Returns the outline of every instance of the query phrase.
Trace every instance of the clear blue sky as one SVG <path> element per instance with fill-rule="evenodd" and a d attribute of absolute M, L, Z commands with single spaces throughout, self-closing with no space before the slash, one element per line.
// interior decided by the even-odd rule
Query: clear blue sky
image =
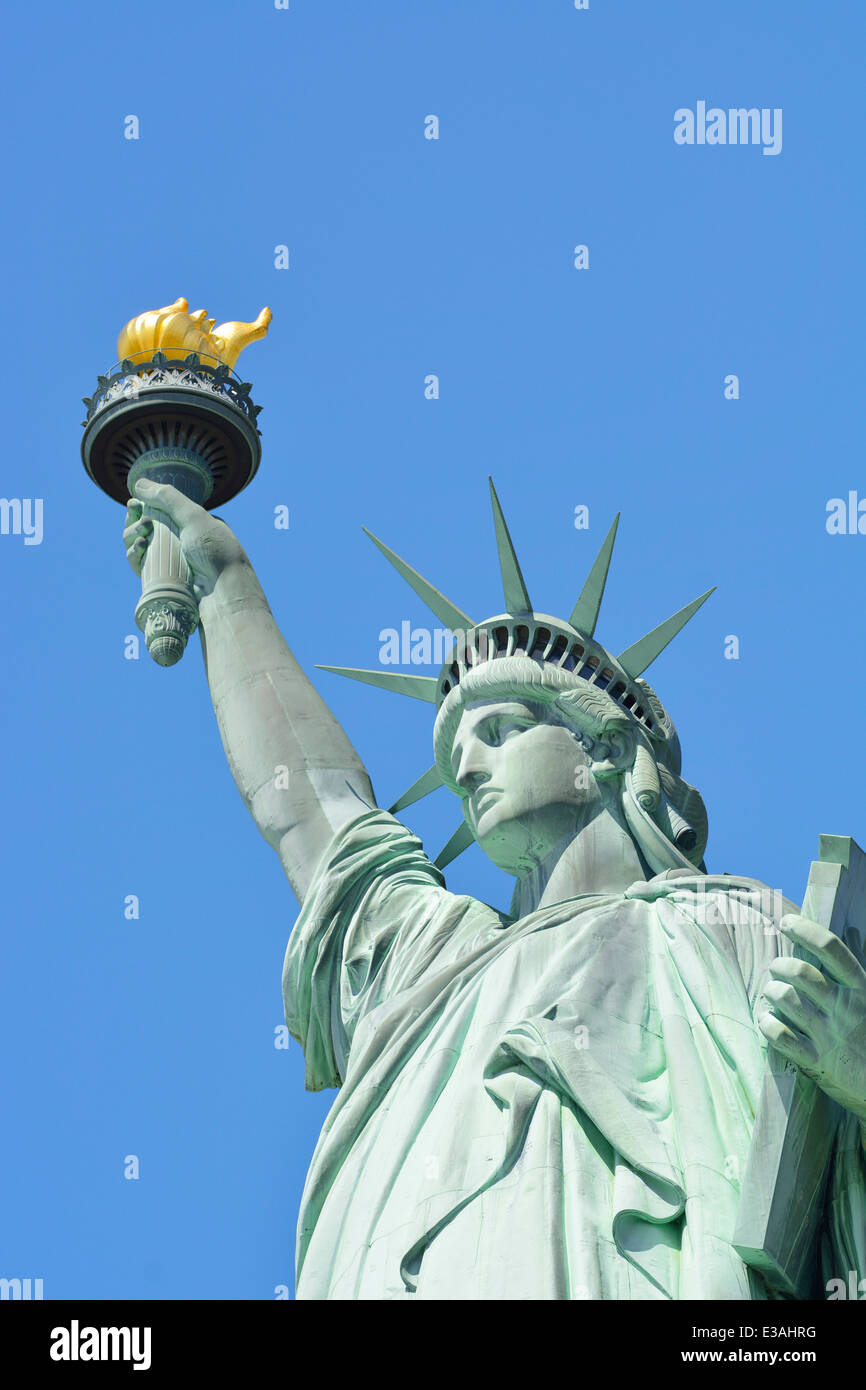
<path fill-rule="evenodd" d="M 284 633 L 302 664 L 376 665 L 380 629 L 431 619 L 361 532 L 363 522 L 478 618 L 501 610 L 485 477 L 493 472 L 536 607 L 566 617 L 614 512 L 624 513 L 598 636 L 616 652 L 714 582 L 719 590 L 649 675 L 681 732 L 685 776 L 702 790 L 710 812 L 709 868 L 753 875 L 799 900 L 822 830 L 866 839 L 866 743 L 863 732 L 866 536 L 826 534 L 826 501 L 866 487 L 863 459 L 863 8 L 856 0 L 620 3 L 528 0 L 293 0 L 287 12 L 266 1 L 71 6 L 54 1 L 8 12 L 3 63 L 4 497 L 44 499 L 43 543 L 1 535 L 4 936 L 0 1276 L 43 1278 L 45 1297 L 268 1298 L 293 1279 L 295 1227 L 305 1171 L 333 1093 L 305 1094 L 301 1050 L 276 1051 L 282 955 L 297 908 L 278 862 L 249 820 L 225 766 L 196 639 L 174 670 L 123 658 L 139 585 L 122 557 L 122 511 L 89 482 L 78 457 L 83 407 L 127 317 L 183 295 L 222 321 L 274 310 L 270 336 L 241 359 L 261 405 L 264 456 L 258 479 L 223 512 L 251 555 Z M 429 707 L 312 672 L 369 767 L 380 802 L 387 806 L 431 760 Z M 783 151 L 674 144 L 674 111 L 697 105 L 783 109 Z M 452 867 L 449 886 L 507 905 L 509 886 L 475 848 Z M 405 815 L 435 855 L 457 821 L 457 803 L 443 790 Z M 590 269 L 573 269 L 575 244 L 589 245 Z M 273 508 L 290 506 L 290 530 L 274 530 Z M 139 895 L 140 920 L 124 920 L 125 895 Z M 139 1155 L 140 1180 L 123 1178 L 125 1155 Z M 723 398 L 727 374 L 739 375 L 740 400 Z M 427 374 L 440 376 L 440 399 L 424 399 Z M 140 117 L 140 139 L 123 139 L 128 114 Z M 577 505 L 589 506 L 590 531 L 573 527 Z M 279 244 L 290 247 L 290 270 L 274 269 Z M 439 141 L 423 138 L 429 114 L 440 119 Z M 730 634 L 740 638 L 739 660 L 723 657 Z"/>

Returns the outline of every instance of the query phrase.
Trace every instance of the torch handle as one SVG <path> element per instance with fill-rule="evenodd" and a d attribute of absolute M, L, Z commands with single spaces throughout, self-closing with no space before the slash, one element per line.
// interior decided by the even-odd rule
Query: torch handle
<path fill-rule="evenodd" d="M 165 513 L 151 508 L 145 504 L 142 515 L 153 522 L 153 531 L 141 569 L 142 593 L 135 612 L 136 624 L 144 632 L 146 645 L 151 656 L 161 666 L 172 666 L 182 657 L 189 637 L 199 623 L 198 605 L 193 591 L 191 573 L 182 550 L 176 526 Z"/>

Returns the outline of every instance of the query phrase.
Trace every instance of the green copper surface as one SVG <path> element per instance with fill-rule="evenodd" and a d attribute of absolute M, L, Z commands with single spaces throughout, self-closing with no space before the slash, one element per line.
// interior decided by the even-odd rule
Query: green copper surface
<path fill-rule="evenodd" d="M 286 1023 L 304 1051 L 307 1087 L 340 1089 L 312 1159 L 297 1227 L 297 1297 L 309 1300 L 749 1300 L 822 1297 L 851 1271 L 866 1279 L 866 973 L 862 965 L 863 855 L 842 837 L 825 837 L 802 909 L 758 880 L 706 872 L 707 814 L 699 791 L 682 777 L 679 742 L 669 714 L 640 673 L 705 600 L 705 594 L 615 658 L 591 633 L 533 611 L 496 495 L 494 517 L 508 611 L 462 641 L 436 679 L 399 672 L 325 668 L 432 704 L 435 761 L 393 805 L 402 810 L 441 783 L 458 798 L 463 821 L 434 862 L 414 834 L 378 804 L 364 763 L 278 631 L 251 564 L 231 530 L 169 485 L 137 484 L 148 511 L 167 516 L 192 574 L 211 698 L 233 776 L 260 833 L 276 853 L 302 907 L 284 959 L 283 988 Z M 512 901 L 499 907 L 450 891 L 441 870 L 473 843 L 512 878 Z M 594 629 L 613 539 L 612 527 L 577 604 L 577 618 Z M 134 569 L 152 540 L 153 524 L 137 499 L 130 504 L 125 540 Z M 460 611 L 380 544 L 403 577 L 452 616 Z"/>
<path fill-rule="evenodd" d="M 532 612 L 532 606 L 521 569 L 492 479 L 490 477 L 489 486 L 493 511 L 496 541 L 499 559 L 506 610 L 510 613 Z"/>
<path fill-rule="evenodd" d="M 617 514 L 610 528 L 569 618 L 570 625 L 591 637 L 594 633 L 604 592 L 620 515 Z"/>

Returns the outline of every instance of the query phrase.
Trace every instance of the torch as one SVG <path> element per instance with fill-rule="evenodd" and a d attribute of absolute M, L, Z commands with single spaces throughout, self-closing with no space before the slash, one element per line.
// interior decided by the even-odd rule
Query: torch
<path fill-rule="evenodd" d="M 216 327 L 203 309 L 189 314 L 187 300 L 180 298 L 171 305 L 136 316 L 123 329 L 118 340 L 118 364 L 97 379 L 96 393 L 83 399 L 87 410 L 81 448 L 83 462 L 91 479 L 110 497 L 125 505 L 139 479 L 170 484 L 209 511 L 224 504 L 246 487 L 258 469 L 262 449 L 256 420 L 261 408 L 251 402 L 251 382 L 242 382 L 233 370 L 242 348 L 266 335 L 272 312 L 265 307 L 253 323 L 229 322 Z M 198 622 L 198 606 L 176 528 L 165 513 L 146 505 L 143 512 L 154 524 L 141 572 L 142 593 L 134 614 L 152 658 L 162 667 L 176 664 Z"/>

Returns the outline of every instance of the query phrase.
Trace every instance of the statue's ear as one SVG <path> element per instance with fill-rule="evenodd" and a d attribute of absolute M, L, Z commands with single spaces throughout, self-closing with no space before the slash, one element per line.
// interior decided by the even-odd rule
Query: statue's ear
<path fill-rule="evenodd" d="M 609 727 L 595 745 L 591 767 L 594 776 L 600 780 L 605 780 L 627 771 L 634 763 L 636 748 L 636 733 L 629 723 L 616 727 Z"/>

